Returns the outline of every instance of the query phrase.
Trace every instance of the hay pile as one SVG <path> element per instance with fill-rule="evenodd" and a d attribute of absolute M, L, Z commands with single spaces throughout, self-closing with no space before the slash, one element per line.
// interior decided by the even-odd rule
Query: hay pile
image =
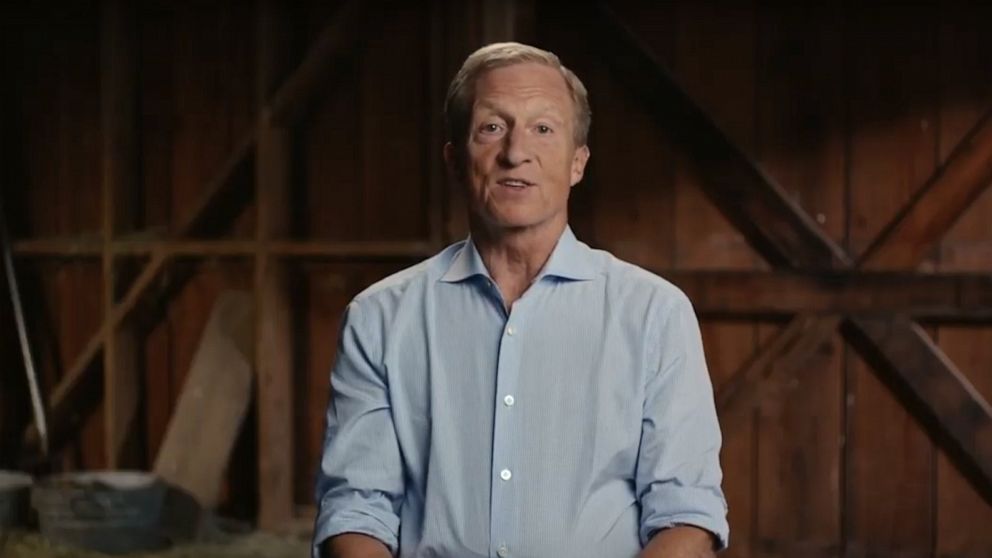
<path fill-rule="evenodd" d="M 255 532 L 241 535 L 231 535 L 215 542 L 180 545 L 160 552 L 126 554 L 127 558 L 307 558 L 309 554 L 309 538 L 307 534 L 277 535 L 261 532 Z M 64 547 L 51 544 L 37 533 L 21 532 L 0 533 L 0 558 L 108 558 L 105 554 Z"/>

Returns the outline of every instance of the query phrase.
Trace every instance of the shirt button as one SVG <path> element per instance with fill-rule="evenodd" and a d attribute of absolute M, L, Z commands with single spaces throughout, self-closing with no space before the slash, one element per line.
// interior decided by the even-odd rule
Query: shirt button
<path fill-rule="evenodd" d="M 512 472 L 508 469 L 503 469 L 500 473 L 500 478 L 505 481 L 506 481 L 510 480 L 512 476 Z"/>
<path fill-rule="evenodd" d="M 514 335 L 516 331 L 514 327 L 513 326 L 509 326 L 506 331 L 507 335 L 512 336 Z"/>
<path fill-rule="evenodd" d="M 504 404 L 508 407 L 512 407 L 514 405 L 515 401 L 514 397 L 511 395 L 506 395 L 503 400 Z"/>
<path fill-rule="evenodd" d="M 501 545 L 497 550 L 497 555 L 501 558 L 505 558 L 509 555 L 509 551 L 507 547 L 505 545 Z"/>

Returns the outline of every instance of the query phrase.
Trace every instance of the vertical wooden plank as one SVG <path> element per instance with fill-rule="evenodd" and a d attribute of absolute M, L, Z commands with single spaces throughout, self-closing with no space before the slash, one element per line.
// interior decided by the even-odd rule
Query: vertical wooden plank
<path fill-rule="evenodd" d="M 49 143 L 37 145 L 31 156 L 35 164 L 50 168 L 42 173 L 44 182 L 39 185 L 38 212 L 54 212 L 55 234 L 98 236 L 100 229 L 100 187 L 101 135 L 99 81 L 100 48 L 99 7 L 98 2 L 88 2 L 55 11 L 40 10 L 44 22 L 35 40 L 39 41 L 45 67 L 41 68 L 51 88 L 47 91 L 25 90 L 27 95 L 52 96 L 38 107 L 41 112 L 50 112 L 54 115 L 55 135 Z M 62 366 L 73 361 L 99 323 L 102 307 L 100 297 L 91 295 L 102 291 L 99 262 L 66 262 L 60 265 L 57 281 L 58 297 L 53 305 L 59 330 L 56 340 Z M 106 468 L 103 405 L 97 412 L 86 419 L 76 444 L 77 467 Z"/>
<path fill-rule="evenodd" d="M 365 102 L 361 94 L 361 60 L 356 56 L 345 62 L 346 66 L 335 71 L 341 79 L 329 85 L 312 106 L 306 124 L 300 128 L 300 149 L 303 168 L 301 172 L 304 191 L 301 196 L 306 209 L 301 216 L 305 223 L 303 229 L 311 237 L 335 240 L 361 240 L 363 236 L 364 197 L 362 177 L 364 168 L 363 129 L 362 116 Z M 310 45 L 335 15 L 334 7 L 329 2 L 306 2 L 303 18 L 306 31 L 304 41 Z"/>
<path fill-rule="evenodd" d="M 937 75 L 934 38 L 934 4 L 887 6 L 866 5 L 850 6 L 851 30 L 848 44 L 850 133 L 848 250 L 859 255 L 899 207 L 932 174 L 936 164 L 935 87 Z M 849 351 L 846 401 L 847 417 L 845 499 L 846 556 L 929 556 L 933 548 L 933 482 L 935 453 L 933 445 L 909 413 L 865 363 Z"/>
<path fill-rule="evenodd" d="M 428 237 L 427 208 L 429 174 L 421 145 L 430 134 L 423 116 L 427 98 L 426 69 L 428 61 L 424 47 L 427 16 L 422 6 L 411 4 L 393 7 L 366 33 L 377 38 L 370 41 L 361 61 L 362 72 L 360 85 L 361 111 L 362 186 L 363 198 L 361 221 L 364 240 L 420 240 Z"/>
<path fill-rule="evenodd" d="M 750 5 L 724 6 L 692 6 L 687 3 L 680 6 L 678 17 L 678 41 L 675 48 L 676 57 L 672 70 L 683 87 L 733 140 L 749 154 L 754 154 L 754 62 L 753 9 Z M 741 235 L 704 196 L 690 161 L 683 161 L 677 167 L 676 215 L 681 217 L 677 232 L 677 256 L 680 267 L 701 269 L 712 268 L 750 268 L 761 262 Z"/>
<path fill-rule="evenodd" d="M 362 211 L 358 211 L 363 202 L 361 171 L 363 163 L 363 151 L 359 143 L 353 140 L 360 135 L 359 108 L 362 102 L 357 90 L 358 75 L 346 76 L 335 89 L 324 96 L 302 133 L 305 195 L 308 208 L 305 214 L 308 234 L 312 237 L 335 240 L 358 240 L 362 238 Z"/>
<path fill-rule="evenodd" d="M 111 243 L 117 234 L 131 230 L 134 224 L 134 193 L 138 184 L 137 102 L 137 23 L 133 5 L 122 0 L 103 0 L 101 8 L 101 80 L 102 152 L 102 228 L 103 246 L 102 261 L 103 317 L 109 319 L 116 303 L 121 277 Z M 132 322 L 128 322 L 108 332 L 103 354 L 106 453 L 105 460 L 109 468 L 136 467 L 138 462 L 134 441 L 139 392 L 139 379 L 137 365 L 137 333 Z"/>
<path fill-rule="evenodd" d="M 306 363 L 307 375 L 297 405 L 305 410 L 308 423 L 300 454 L 306 471 L 300 474 L 311 483 L 307 490 L 298 489 L 297 498 L 313 499 L 312 486 L 323 449 L 325 418 L 329 403 L 330 391 L 329 377 L 335 353 L 336 343 L 328 341 L 338 339 L 340 317 L 354 293 L 349 288 L 347 275 L 340 267 L 324 264 L 307 265 L 306 307 L 307 313 L 307 340 Z"/>
<path fill-rule="evenodd" d="M 759 12 L 757 120 L 759 163 L 805 211 L 814 217 L 834 240 L 842 241 L 845 229 L 844 194 L 845 168 L 843 62 L 843 14 L 840 6 L 830 4 L 802 7 L 782 4 L 763 6 Z M 835 556 L 840 549 L 841 505 L 842 380 L 843 376 L 842 342 L 836 334 L 802 367 L 809 370 L 788 380 L 787 384 L 761 402 L 757 426 L 758 447 L 757 470 L 759 492 L 756 522 L 757 556 Z"/>
<path fill-rule="evenodd" d="M 570 222 L 580 239 L 611 252 L 623 259 L 651 269 L 668 269 L 674 264 L 675 214 L 674 153 L 671 144 L 639 101 L 616 80 L 614 73 L 595 51 L 596 45 L 583 34 L 574 32 L 575 26 L 563 21 L 558 9 L 546 8 L 540 14 L 541 43 L 557 53 L 565 65 L 575 71 L 588 90 L 593 116 L 589 144 L 592 155 L 583 180 L 570 194 Z M 650 43 L 659 57 L 670 58 L 674 49 L 675 11 L 671 6 L 625 6 L 619 14 L 640 37 L 653 39 Z"/>
<path fill-rule="evenodd" d="M 256 340 L 255 366 L 257 373 L 259 498 L 258 523 L 262 529 L 280 528 L 293 517 L 293 423 L 292 404 L 293 372 L 290 311 L 287 289 L 287 268 L 262 247 L 265 241 L 285 237 L 289 231 L 289 193 L 292 159 L 292 142 L 290 130 L 263 121 L 259 126 L 256 165 L 257 210 L 256 239 L 260 244 L 255 260 Z M 290 29 L 285 6 L 273 0 L 262 0 L 258 5 L 257 40 L 258 71 L 256 75 L 258 106 L 263 107 L 285 73 Z"/>
<path fill-rule="evenodd" d="M 755 146 L 755 35 L 753 6 L 745 4 L 731 6 L 680 2 L 675 15 L 677 28 L 671 69 L 682 86 L 745 151 L 752 152 Z M 675 263 L 678 268 L 698 269 L 713 268 L 751 268 L 758 264 L 758 258 L 749 248 L 743 238 L 705 198 L 691 163 L 680 154 L 675 166 Z M 728 557 L 753 557 L 756 533 L 754 523 L 760 490 L 769 490 L 758 486 L 755 465 L 757 442 L 753 412 L 737 421 L 721 415 L 724 443 L 721 458 L 724 474 L 724 488 L 728 502 L 732 541 Z M 702 322 L 702 330 L 707 359 L 714 385 L 718 388 L 755 350 L 759 332 L 754 325 Z"/>
<path fill-rule="evenodd" d="M 966 132 L 989 107 L 992 97 L 992 45 L 988 40 L 988 26 L 992 18 L 992 6 L 975 3 L 941 4 L 938 44 L 941 73 L 940 98 L 939 157 L 943 162 Z M 975 558 L 992 555 L 992 531 L 987 528 L 992 522 L 992 506 L 974 490 L 942 451 L 937 461 L 936 555 Z M 948 233 L 941 244 L 939 265 L 940 271 L 955 272 L 970 271 L 982 273 L 992 269 L 992 189 L 987 189 Z M 939 331 L 939 345 L 987 400 L 992 398 L 992 375 L 989 371 L 992 360 L 992 327 L 966 328 L 943 327 Z"/>

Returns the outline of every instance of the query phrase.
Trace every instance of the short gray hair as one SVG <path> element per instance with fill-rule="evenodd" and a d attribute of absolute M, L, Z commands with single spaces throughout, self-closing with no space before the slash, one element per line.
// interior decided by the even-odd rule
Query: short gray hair
<path fill-rule="evenodd" d="M 445 122 L 449 141 L 460 149 L 467 138 L 474 98 L 474 86 L 479 77 L 486 72 L 497 68 L 524 63 L 536 63 L 551 67 L 560 71 L 570 92 L 576 112 L 575 116 L 574 139 L 577 146 L 586 145 L 591 121 L 591 111 L 586 88 L 574 73 L 563 65 L 558 57 L 553 53 L 531 46 L 513 42 L 488 44 L 469 55 L 449 86 L 444 107 Z"/>

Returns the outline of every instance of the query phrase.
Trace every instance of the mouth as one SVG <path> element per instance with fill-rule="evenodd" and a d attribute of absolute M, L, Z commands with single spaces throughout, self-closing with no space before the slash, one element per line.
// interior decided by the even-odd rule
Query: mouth
<path fill-rule="evenodd" d="M 524 179 L 512 177 L 508 177 L 497 180 L 497 183 L 503 186 L 511 188 L 523 189 L 529 187 L 534 186 L 534 183 Z"/>

